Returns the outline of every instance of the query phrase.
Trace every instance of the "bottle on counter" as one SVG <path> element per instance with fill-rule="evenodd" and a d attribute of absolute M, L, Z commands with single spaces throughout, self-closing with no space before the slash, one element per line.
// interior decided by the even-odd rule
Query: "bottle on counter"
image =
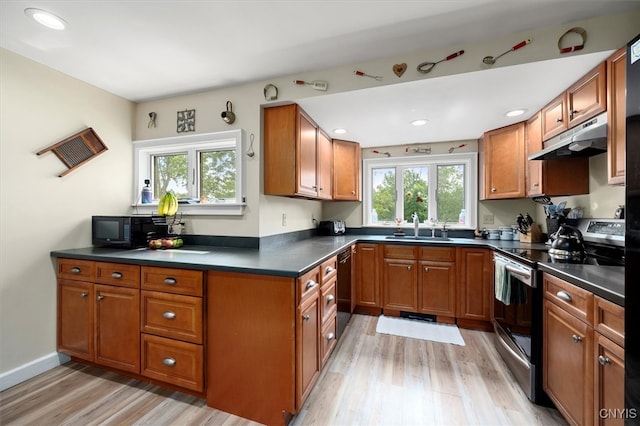
<path fill-rule="evenodd" d="M 459 224 L 465 224 L 466 222 L 466 209 L 461 209 L 459 216 Z"/>
<path fill-rule="evenodd" d="M 146 186 L 142 188 L 141 195 L 141 201 L 143 204 L 147 204 L 152 202 L 153 195 L 150 186 L 150 180 L 145 178 L 144 182 Z"/>
<path fill-rule="evenodd" d="M 371 217 L 372 219 L 372 223 L 376 223 L 378 222 L 378 218 L 377 211 L 374 209 L 373 208 Z"/>

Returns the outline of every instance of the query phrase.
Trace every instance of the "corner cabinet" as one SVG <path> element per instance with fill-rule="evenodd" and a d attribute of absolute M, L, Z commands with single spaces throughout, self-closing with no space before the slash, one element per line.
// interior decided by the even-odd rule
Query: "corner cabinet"
<path fill-rule="evenodd" d="M 360 186 L 360 174 L 361 152 L 360 145 L 355 142 L 333 139 L 333 200 L 360 201 L 361 195 Z"/>
<path fill-rule="evenodd" d="M 617 51 L 607 59 L 607 104 L 608 124 L 609 128 L 607 146 L 608 168 L 608 184 L 624 184 L 625 180 L 626 124 L 626 46 Z"/>
<path fill-rule="evenodd" d="M 487 132 L 482 137 L 479 144 L 480 170 L 480 195 L 483 200 L 490 199 L 500 199 L 521 198 L 525 197 L 525 122 L 516 124 Z"/>

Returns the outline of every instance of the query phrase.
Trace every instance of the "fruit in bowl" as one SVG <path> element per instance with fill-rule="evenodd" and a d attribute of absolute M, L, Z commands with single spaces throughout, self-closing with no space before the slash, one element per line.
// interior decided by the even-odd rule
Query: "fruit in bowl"
<path fill-rule="evenodd" d="M 178 248 L 183 246 L 183 241 L 181 238 L 173 237 L 168 237 L 166 238 L 153 239 L 149 241 L 148 246 L 151 249 L 167 249 Z"/>

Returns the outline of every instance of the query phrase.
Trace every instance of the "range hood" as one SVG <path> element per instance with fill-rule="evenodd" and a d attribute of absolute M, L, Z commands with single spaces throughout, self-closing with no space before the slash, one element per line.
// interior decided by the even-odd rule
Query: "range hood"
<path fill-rule="evenodd" d="M 607 149 L 607 135 L 608 131 L 607 120 L 607 113 L 605 112 L 588 121 L 557 136 L 548 140 L 544 144 L 544 149 L 537 153 L 528 156 L 528 160 L 552 160 L 573 157 L 586 157 L 604 153 Z"/>

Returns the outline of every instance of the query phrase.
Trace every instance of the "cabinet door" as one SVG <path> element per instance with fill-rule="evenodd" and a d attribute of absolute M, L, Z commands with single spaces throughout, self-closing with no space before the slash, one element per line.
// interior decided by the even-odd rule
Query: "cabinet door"
<path fill-rule="evenodd" d="M 485 199 L 523 198 L 525 194 L 525 174 L 524 169 L 525 163 L 524 152 L 524 123 L 520 123 L 485 133 L 483 138 L 484 150 L 484 179 Z"/>
<path fill-rule="evenodd" d="M 383 308 L 388 309 L 415 312 L 417 311 L 417 261 L 413 260 L 395 259 L 383 259 Z"/>
<path fill-rule="evenodd" d="M 625 372 L 624 349 L 610 340 L 596 332 L 595 337 L 595 396 L 594 401 L 595 405 L 594 416 L 597 425 L 624 425 L 624 419 L 621 414 L 624 408 L 624 390 Z"/>
<path fill-rule="evenodd" d="M 543 388 L 569 422 L 576 425 L 588 425 L 593 424 L 593 391 L 594 387 L 593 376 L 593 331 L 589 326 L 545 298 L 543 305 Z"/>
<path fill-rule="evenodd" d="M 457 294 L 458 304 L 457 317 L 471 320 L 486 321 L 490 321 L 491 307 L 493 299 L 493 272 L 491 251 L 486 249 L 471 249 L 459 248 L 457 264 L 458 272 L 458 289 Z"/>
<path fill-rule="evenodd" d="M 317 159 L 316 152 L 317 128 L 311 119 L 304 113 L 300 111 L 297 117 L 298 123 L 298 127 L 296 161 L 297 174 L 296 193 L 299 195 L 317 197 L 317 182 L 316 169 Z"/>
<path fill-rule="evenodd" d="M 331 139 L 322 131 L 318 129 L 317 140 L 317 198 L 331 200 L 332 199 L 333 169 L 333 147 Z"/>
<path fill-rule="evenodd" d="M 95 362 L 108 366 L 136 373 L 140 373 L 140 291 L 136 289 L 95 284 L 96 301 L 95 316 L 95 335 L 96 343 Z"/>
<path fill-rule="evenodd" d="M 421 261 L 419 265 L 418 294 L 418 312 L 428 314 L 444 316 L 455 317 L 456 311 L 456 305 L 455 301 L 456 293 L 455 289 L 456 285 L 456 278 L 455 263 L 433 262 Z"/>
<path fill-rule="evenodd" d="M 542 150 L 543 146 L 542 137 L 542 124 L 541 113 L 538 113 L 526 122 L 525 131 L 526 150 L 525 155 L 526 157 Z M 543 180 L 542 172 L 544 160 L 527 160 L 526 174 L 525 178 L 526 186 L 526 196 L 531 197 L 543 194 L 542 184 Z"/>
<path fill-rule="evenodd" d="M 72 280 L 58 279 L 58 314 L 57 329 L 58 351 L 93 362 L 94 352 L 93 328 L 94 306 L 94 289 L 92 283 Z"/>
<path fill-rule="evenodd" d="M 567 90 L 568 127 L 571 128 L 582 123 L 587 120 L 606 110 L 607 105 L 606 100 L 606 62 L 603 62 L 578 81 Z"/>
<path fill-rule="evenodd" d="M 333 140 L 333 159 L 334 165 L 333 180 L 333 200 L 347 200 L 360 201 L 360 168 L 361 156 L 360 145 L 354 142 L 339 140 Z"/>
<path fill-rule="evenodd" d="M 316 296 L 308 299 L 298 308 L 297 329 L 297 379 L 298 383 L 296 395 L 296 406 L 300 408 L 308 395 L 319 374 L 320 368 L 320 349 L 319 345 L 320 321 L 320 311 L 318 301 L 317 291 Z"/>
<path fill-rule="evenodd" d="M 377 244 L 358 244 L 356 248 L 357 255 L 355 257 L 356 305 L 367 307 L 381 308 L 379 287 L 378 270 L 378 251 L 379 249 Z"/>
<path fill-rule="evenodd" d="M 545 141 L 565 131 L 568 127 L 568 115 L 566 105 L 566 95 L 563 93 L 541 109 L 541 114 L 542 136 L 542 140 Z"/>
<path fill-rule="evenodd" d="M 623 184 L 625 181 L 625 159 L 626 127 L 626 45 L 614 53 L 607 61 L 607 103 L 608 125 L 609 127 L 607 149 L 608 165 L 608 184 Z"/>

